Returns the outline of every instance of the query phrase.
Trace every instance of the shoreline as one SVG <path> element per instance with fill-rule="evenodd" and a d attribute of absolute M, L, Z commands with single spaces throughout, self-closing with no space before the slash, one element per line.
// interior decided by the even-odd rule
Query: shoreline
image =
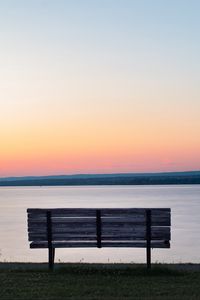
<path fill-rule="evenodd" d="M 120 268 L 118 269 L 133 268 L 146 268 L 146 264 L 144 263 L 80 263 L 76 262 L 78 263 L 55 263 L 55 269 L 67 268 L 68 267 L 72 268 L 83 267 L 88 267 L 98 269 L 102 269 L 100 268 L 106 269 L 106 268 L 110 269 Z M 48 269 L 48 263 L 44 262 L 34 263 L 36 262 L 0 262 L 0 270 L 41 270 Z M 183 271 L 200 271 L 200 263 L 191 263 L 187 262 L 189 263 L 152 263 L 152 269 L 155 268 L 164 268 L 172 270 Z"/>

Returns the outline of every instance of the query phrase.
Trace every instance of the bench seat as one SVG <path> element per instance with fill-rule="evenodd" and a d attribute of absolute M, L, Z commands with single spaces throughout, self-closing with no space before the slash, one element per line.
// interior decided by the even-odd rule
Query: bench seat
<path fill-rule="evenodd" d="M 62 241 L 56 242 L 52 241 L 52 247 L 55 248 L 93 248 L 97 247 L 97 243 L 96 241 L 86 242 L 82 242 L 71 241 L 73 242 Z M 146 246 L 146 241 L 135 241 L 131 242 L 127 241 L 119 241 L 121 242 L 115 241 L 102 241 L 101 244 L 101 248 L 106 247 L 111 247 L 109 248 L 118 247 L 123 247 L 127 248 L 132 247 L 145 248 Z M 170 244 L 168 241 L 164 240 L 160 241 L 156 241 L 151 241 L 151 248 L 170 248 Z M 48 243 L 49 242 L 46 241 L 42 242 L 31 242 L 30 244 L 30 248 L 34 249 L 35 248 L 48 248 Z"/>

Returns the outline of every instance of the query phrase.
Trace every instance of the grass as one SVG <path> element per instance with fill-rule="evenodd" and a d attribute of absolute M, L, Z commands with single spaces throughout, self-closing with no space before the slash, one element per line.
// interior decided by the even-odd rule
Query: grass
<path fill-rule="evenodd" d="M 171 269 L 157 265 L 150 270 L 146 270 L 145 266 L 125 265 L 112 265 L 78 264 L 66 264 L 52 272 L 47 271 L 43 265 L 41 268 L 35 268 L 30 265 L 27 269 L 27 264 L 24 264 L 24 267 L 8 268 L 0 268 L 0 300 L 30 300 L 34 299 L 47 300 L 73 299 L 90 300 L 109 299 L 107 300 L 138 299 L 150 299 L 155 300 L 160 299 L 167 300 L 175 299 L 186 300 L 200 299 L 200 271 L 188 271 Z"/>

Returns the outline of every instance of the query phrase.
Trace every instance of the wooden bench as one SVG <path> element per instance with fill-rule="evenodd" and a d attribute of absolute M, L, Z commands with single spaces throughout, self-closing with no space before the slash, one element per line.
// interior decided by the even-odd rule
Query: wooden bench
<path fill-rule="evenodd" d="M 146 248 L 147 266 L 149 269 L 151 266 L 151 248 L 170 248 L 170 241 L 171 211 L 169 208 L 101 208 L 97 209 L 91 208 L 69 208 L 47 209 L 34 209 L 30 208 L 27 210 L 28 216 L 28 238 L 30 242 L 30 248 L 48 248 L 49 268 L 53 270 L 55 253 L 55 248 L 81 247 L 95 247 L 99 248 L 108 247 L 137 247 Z"/>

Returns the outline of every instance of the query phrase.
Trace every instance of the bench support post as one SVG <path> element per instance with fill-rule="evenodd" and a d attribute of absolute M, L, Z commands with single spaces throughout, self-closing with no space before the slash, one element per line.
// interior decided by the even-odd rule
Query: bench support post
<path fill-rule="evenodd" d="M 97 243 L 97 247 L 100 248 L 101 248 L 101 212 L 100 210 L 96 210 L 96 229 Z"/>
<path fill-rule="evenodd" d="M 148 209 L 146 211 L 146 242 L 147 240 L 146 251 L 147 267 L 149 270 L 151 267 L 151 211 L 152 210 Z"/>
<path fill-rule="evenodd" d="M 53 270 L 54 264 L 55 250 L 52 245 L 52 226 L 51 215 L 51 211 L 47 211 L 47 230 L 48 246 L 48 256 L 49 266 L 49 270 Z"/>

